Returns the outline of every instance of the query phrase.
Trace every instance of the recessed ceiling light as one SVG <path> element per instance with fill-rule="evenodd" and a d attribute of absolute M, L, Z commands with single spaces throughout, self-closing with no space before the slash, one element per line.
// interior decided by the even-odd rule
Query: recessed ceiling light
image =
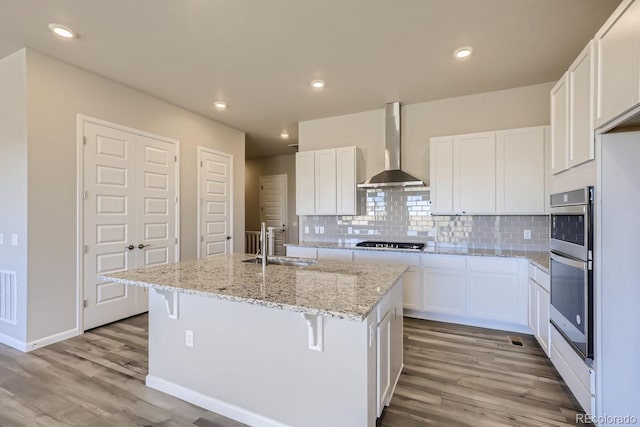
<path fill-rule="evenodd" d="M 311 82 L 311 86 L 314 88 L 319 89 L 324 87 L 325 85 L 325 81 L 321 80 L 314 80 Z"/>
<path fill-rule="evenodd" d="M 465 59 L 471 56 L 473 49 L 470 47 L 461 47 L 454 52 L 454 56 L 458 59 Z"/>
<path fill-rule="evenodd" d="M 50 23 L 48 26 L 50 30 L 54 32 L 57 35 L 61 37 L 66 39 L 70 39 L 75 37 L 75 33 L 72 30 L 65 26 L 53 23 Z"/>
<path fill-rule="evenodd" d="M 289 137 L 289 133 L 285 130 L 281 132 L 280 137 L 284 139 L 288 139 Z"/>
<path fill-rule="evenodd" d="M 216 109 L 223 110 L 227 108 L 227 106 L 226 102 L 222 101 L 217 101 L 213 103 Z"/>

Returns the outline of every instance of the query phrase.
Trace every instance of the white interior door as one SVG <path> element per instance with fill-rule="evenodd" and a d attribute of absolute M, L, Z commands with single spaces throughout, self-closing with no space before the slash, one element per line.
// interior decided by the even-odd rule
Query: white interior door
<path fill-rule="evenodd" d="M 261 222 L 265 222 L 267 227 L 274 227 L 274 239 L 273 246 L 275 255 L 284 255 L 284 243 L 286 242 L 287 220 L 287 174 L 278 175 L 260 176 L 260 218 Z"/>
<path fill-rule="evenodd" d="M 148 265 L 172 262 L 176 260 L 176 212 L 175 199 L 176 195 L 175 144 L 140 136 L 133 133 L 106 126 L 85 122 L 83 126 L 84 145 L 83 156 L 83 184 L 84 188 L 83 223 L 84 255 L 83 259 L 84 319 L 84 330 L 147 311 L 148 305 L 146 289 L 97 280 L 96 275 L 136 268 Z"/>
<path fill-rule="evenodd" d="M 199 200 L 199 230 L 200 236 L 199 257 L 227 254 L 232 252 L 232 201 L 231 197 L 232 181 L 232 157 L 226 154 L 212 151 L 199 147 Z"/>

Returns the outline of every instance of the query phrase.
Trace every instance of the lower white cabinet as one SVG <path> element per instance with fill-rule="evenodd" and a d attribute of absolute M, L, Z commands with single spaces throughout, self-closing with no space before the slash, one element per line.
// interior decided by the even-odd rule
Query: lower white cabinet
<path fill-rule="evenodd" d="M 518 275 L 470 271 L 467 276 L 468 294 L 468 316 L 481 319 L 512 323 L 518 323 L 520 310 L 519 301 Z"/>
<path fill-rule="evenodd" d="M 421 272 L 419 267 L 415 266 L 411 266 L 405 273 L 403 276 L 403 306 L 405 309 L 418 310 L 422 310 L 422 294 L 423 288 L 421 285 Z"/>
<path fill-rule="evenodd" d="M 529 325 L 533 334 L 548 357 L 550 353 L 550 297 L 549 278 L 548 274 L 535 266 L 529 265 Z"/>
<path fill-rule="evenodd" d="M 292 246 L 286 245 L 286 256 L 292 257 L 307 258 L 314 258 L 314 259 L 318 257 L 318 249 L 314 247 Z"/>
<path fill-rule="evenodd" d="M 436 268 L 425 268 L 423 271 L 423 292 L 422 309 L 430 312 L 464 316 L 466 313 L 466 274 L 465 270 L 440 269 Z"/>
<path fill-rule="evenodd" d="M 422 306 L 418 311 L 409 311 L 406 315 L 422 318 L 492 328 L 497 328 L 522 332 L 527 331 L 528 319 L 528 302 L 526 261 L 512 258 L 451 255 L 427 255 L 422 256 L 423 275 Z"/>
<path fill-rule="evenodd" d="M 320 259 L 334 260 L 343 261 L 353 261 L 353 252 L 350 250 L 339 249 L 327 248 L 317 248 L 317 258 Z"/>

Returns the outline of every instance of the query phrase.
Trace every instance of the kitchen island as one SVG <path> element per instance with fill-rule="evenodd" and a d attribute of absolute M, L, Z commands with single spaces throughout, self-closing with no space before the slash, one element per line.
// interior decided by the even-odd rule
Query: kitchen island
<path fill-rule="evenodd" d="M 408 266 L 323 261 L 304 267 L 269 265 L 264 269 L 260 264 L 245 263 L 247 254 L 233 254 L 99 276 L 100 279 L 151 288 L 149 306 L 149 370 L 146 385 L 249 425 L 280 426 L 375 426 L 376 419 L 389 401 L 402 367 L 402 294 L 401 277 Z"/>

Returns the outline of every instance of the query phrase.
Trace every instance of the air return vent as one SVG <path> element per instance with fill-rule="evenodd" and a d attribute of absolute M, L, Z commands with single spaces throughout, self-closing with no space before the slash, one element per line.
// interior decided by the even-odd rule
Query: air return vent
<path fill-rule="evenodd" d="M 12 324 L 16 325 L 17 288 L 16 279 L 16 273 L 14 272 L 0 270 L 0 320 Z"/>

